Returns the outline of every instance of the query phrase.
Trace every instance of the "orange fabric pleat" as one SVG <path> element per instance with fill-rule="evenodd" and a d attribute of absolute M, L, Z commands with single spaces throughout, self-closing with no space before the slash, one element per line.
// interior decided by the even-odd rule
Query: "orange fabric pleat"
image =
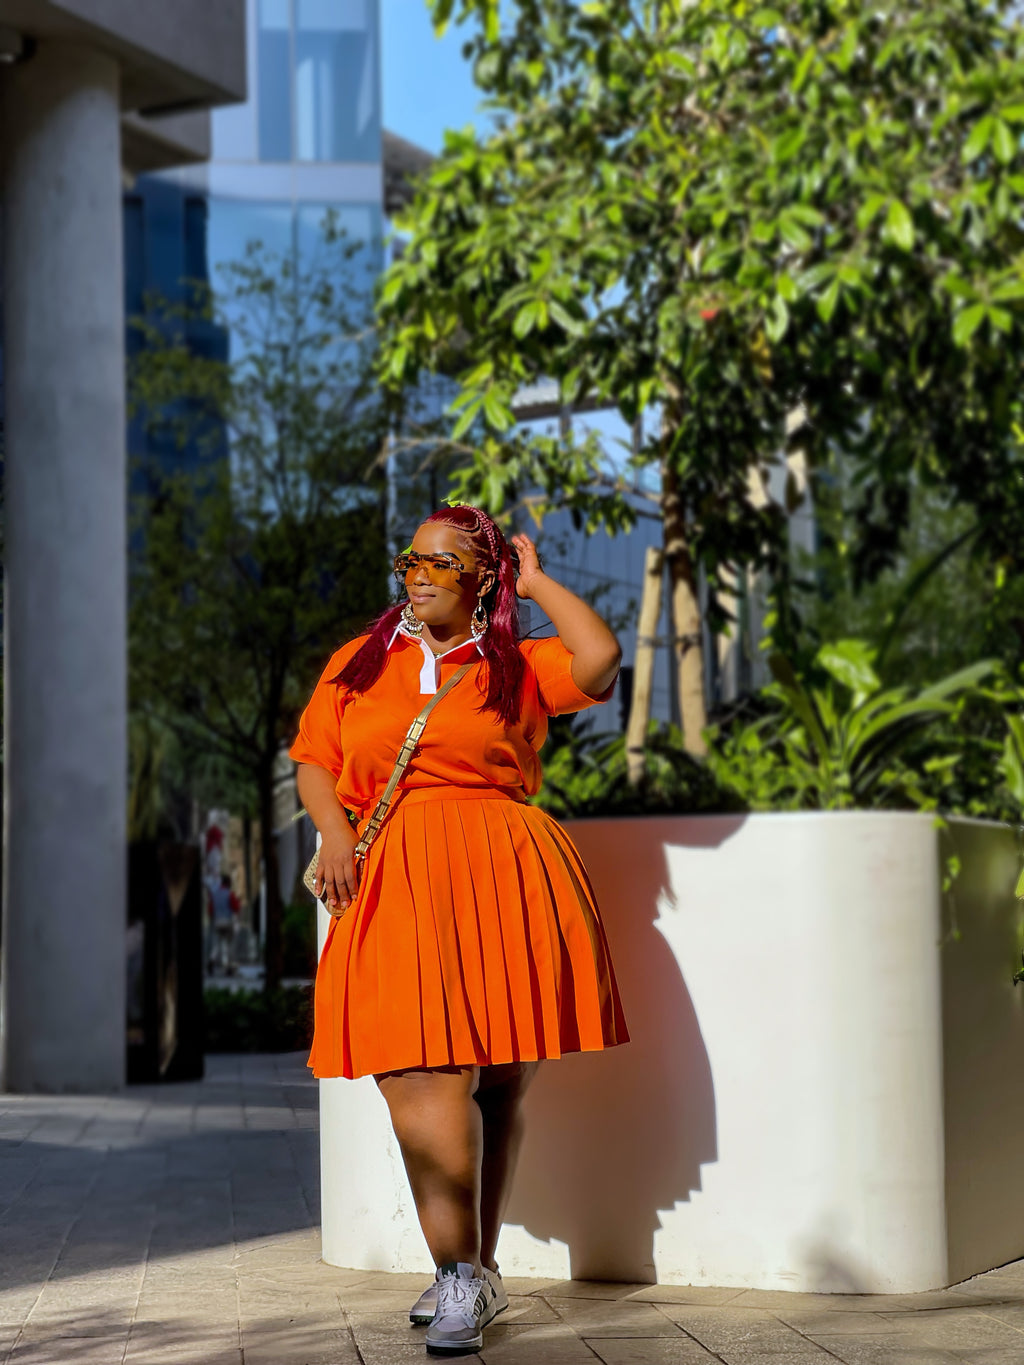
<path fill-rule="evenodd" d="M 316 1077 L 350 1077 L 420 1066 L 491 1064 L 558 1057 L 565 1052 L 600 1050 L 628 1040 L 606 939 L 587 874 L 568 835 L 543 810 L 497 795 L 451 796 L 451 788 L 409 792 L 400 800 L 371 849 L 355 904 L 333 924 L 318 967 L 315 1003 L 315 1034 L 310 1063 Z"/>

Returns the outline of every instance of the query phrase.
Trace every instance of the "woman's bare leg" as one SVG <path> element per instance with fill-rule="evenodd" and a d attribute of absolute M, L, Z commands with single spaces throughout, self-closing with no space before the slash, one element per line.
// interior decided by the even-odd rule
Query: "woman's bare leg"
<path fill-rule="evenodd" d="M 539 1064 L 535 1062 L 521 1062 L 482 1068 L 475 1099 L 482 1117 L 483 1151 L 480 1204 L 481 1248 L 481 1264 L 492 1270 L 496 1268 L 495 1251 L 513 1181 L 524 1129 L 521 1104 Z"/>
<path fill-rule="evenodd" d="M 481 1231 L 481 1172 L 484 1148 L 484 1117 L 474 1098 L 480 1075 L 478 1067 L 418 1068 L 376 1076 L 377 1083 L 388 1105 L 394 1130 L 399 1142 L 424 1236 L 436 1266 L 457 1260 L 471 1265 L 480 1273 Z"/>

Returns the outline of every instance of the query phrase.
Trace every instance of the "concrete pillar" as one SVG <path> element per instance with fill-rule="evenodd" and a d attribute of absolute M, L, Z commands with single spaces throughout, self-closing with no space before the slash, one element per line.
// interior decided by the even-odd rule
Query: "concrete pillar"
<path fill-rule="evenodd" d="M 6 374 L 4 906 L 2 981 L 2 1083 L 8 1090 L 61 1092 L 109 1089 L 123 1084 L 125 1060 L 126 519 L 122 238 L 117 65 L 112 59 L 82 47 L 42 43 L 31 59 L 0 74 L 4 178 L 4 349 Z"/>

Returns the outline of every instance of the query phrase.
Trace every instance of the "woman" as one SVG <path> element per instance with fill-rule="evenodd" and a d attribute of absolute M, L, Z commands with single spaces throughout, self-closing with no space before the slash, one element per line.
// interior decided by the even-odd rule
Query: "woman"
<path fill-rule="evenodd" d="M 479 1349 L 483 1327 L 508 1304 L 494 1256 L 522 1134 L 521 1103 L 540 1059 L 623 1043 L 627 1036 L 606 942 L 586 874 L 564 830 L 525 798 L 540 787 L 539 751 L 549 718 L 608 699 L 618 671 L 621 650 L 612 632 L 587 604 L 543 573 L 532 541 L 518 534 L 509 545 L 492 518 L 475 508 L 459 505 L 430 515 L 394 567 L 409 596 L 331 658 L 302 717 L 294 747 L 300 795 L 321 835 L 317 888 L 335 917 L 318 968 L 311 1068 L 317 1077 L 374 1075 L 391 1113 L 423 1231 L 438 1270 L 433 1284 L 411 1311 L 412 1321 L 428 1321 L 427 1349 L 438 1354 Z M 352 853 L 358 839 L 345 808 L 365 821 L 387 782 L 407 728 L 433 694 L 467 661 L 473 666 L 436 705 L 401 783 L 399 795 L 357 875 Z M 554 622 L 558 638 L 519 642 L 517 597 L 537 603 Z"/>

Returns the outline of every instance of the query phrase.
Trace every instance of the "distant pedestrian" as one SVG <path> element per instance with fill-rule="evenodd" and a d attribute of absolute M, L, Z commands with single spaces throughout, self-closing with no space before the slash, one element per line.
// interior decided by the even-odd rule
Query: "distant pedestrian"
<path fill-rule="evenodd" d="M 214 938 L 213 951 L 213 967 L 228 975 L 233 969 L 233 942 L 239 903 L 231 887 L 230 874 L 221 874 L 220 883 L 211 893 Z"/>
<path fill-rule="evenodd" d="M 494 1257 L 522 1135 L 521 1104 L 540 1059 L 613 1046 L 627 1037 L 605 936 L 584 867 L 564 830 L 526 798 L 540 787 L 539 751 L 551 717 L 608 699 L 618 670 L 620 649 L 610 629 L 586 603 L 543 573 L 533 542 L 521 534 L 508 543 L 490 516 L 458 505 L 429 516 L 393 567 L 409 597 L 332 657 L 305 711 L 290 755 L 299 763 L 299 792 L 322 837 L 317 886 L 335 917 L 319 964 L 311 1065 L 317 1077 L 374 1075 L 391 1113 L 426 1240 L 437 1266 L 435 1281 L 410 1311 L 413 1322 L 427 1322 L 427 1350 L 456 1353 L 480 1349 L 483 1327 L 509 1304 Z M 393 771 L 409 724 L 439 692 L 391 806 L 363 858 L 369 820 Z M 558 638 L 520 641 L 517 597 L 535 602 L 551 617 Z M 344 809 L 357 814 L 360 846 Z"/>

